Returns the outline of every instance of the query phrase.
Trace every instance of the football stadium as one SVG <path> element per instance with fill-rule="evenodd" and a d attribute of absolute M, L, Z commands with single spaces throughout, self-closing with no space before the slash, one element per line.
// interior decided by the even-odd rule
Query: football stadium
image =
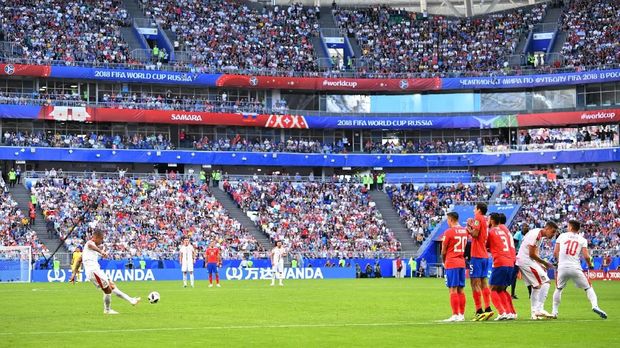
<path fill-rule="evenodd" d="M 291 347 L 429 347 L 440 346 L 505 347 L 620 347 L 620 179 L 620 0 L 415 0 L 409 1 L 321 0 L 2 0 L 0 25 L 0 298 L 3 304 L 0 347 L 184 347 L 188 346 Z"/>

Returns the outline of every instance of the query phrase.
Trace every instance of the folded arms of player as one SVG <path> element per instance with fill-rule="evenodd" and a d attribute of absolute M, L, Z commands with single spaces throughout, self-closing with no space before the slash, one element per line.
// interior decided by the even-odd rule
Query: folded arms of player
<path fill-rule="evenodd" d="M 477 238 L 480 232 L 481 226 L 476 219 L 470 218 L 467 219 L 466 229 L 467 231 L 473 238 Z"/>

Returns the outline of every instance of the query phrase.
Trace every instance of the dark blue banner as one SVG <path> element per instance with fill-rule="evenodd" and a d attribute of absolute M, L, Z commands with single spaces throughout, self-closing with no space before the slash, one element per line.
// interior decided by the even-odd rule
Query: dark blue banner
<path fill-rule="evenodd" d="M 417 129 L 426 128 L 430 129 L 451 128 L 497 128 L 500 124 L 512 122 L 512 126 L 517 126 L 516 116 L 508 115 L 498 115 L 454 116 L 445 117 L 439 116 L 411 116 L 405 117 L 349 116 L 326 115 L 322 116 L 304 116 L 305 120 L 309 128 L 338 129 L 404 129 Z"/>
<path fill-rule="evenodd" d="M 0 118 L 13 119 L 36 119 L 40 116 L 41 106 L 25 105 L 10 105 L 0 104 Z"/>
<path fill-rule="evenodd" d="M 72 67 L 52 66 L 50 77 L 61 78 L 83 79 L 96 80 L 105 80 L 119 82 L 131 82 L 156 83 L 182 85 L 188 85 L 206 87 L 214 87 L 221 74 L 210 74 L 183 72 L 177 72 L 154 70 L 131 70 L 117 69 L 95 68 L 82 68 Z"/>
<path fill-rule="evenodd" d="M 477 89 L 500 88 L 523 88 L 585 84 L 607 82 L 620 81 L 620 69 L 599 71 L 554 74 L 514 76 L 501 76 L 479 77 L 457 78 L 442 78 L 441 90 L 456 89 Z"/>
<path fill-rule="evenodd" d="M 229 165 L 234 166 L 257 166 L 344 167 L 401 167 L 405 168 L 424 167 L 451 167 L 531 165 L 609 162 L 620 162 L 620 152 L 617 148 L 567 150 L 532 152 L 486 153 L 437 154 L 317 154 L 283 153 L 227 152 L 215 152 L 180 150 L 159 151 L 155 150 L 70 149 L 61 148 L 0 147 L 0 160 L 85 162 L 132 163 L 159 163 Z"/>
<path fill-rule="evenodd" d="M 182 280 L 182 274 L 181 269 L 106 269 L 102 271 L 107 275 L 108 279 L 114 282 L 143 281 Z M 330 279 L 355 278 L 355 267 L 334 268 L 309 267 L 307 268 L 285 268 L 284 275 L 286 279 Z M 226 280 L 269 280 L 273 277 L 271 268 L 245 268 L 225 267 L 218 270 L 221 279 Z M 72 274 L 70 270 L 61 269 L 57 271 L 53 270 L 36 270 L 32 271 L 32 282 L 67 282 Z M 208 280 L 207 268 L 199 268 L 194 271 L 196 280 Z M 86 281 L 85 273 L 82 273 L 81 281 Z"/>

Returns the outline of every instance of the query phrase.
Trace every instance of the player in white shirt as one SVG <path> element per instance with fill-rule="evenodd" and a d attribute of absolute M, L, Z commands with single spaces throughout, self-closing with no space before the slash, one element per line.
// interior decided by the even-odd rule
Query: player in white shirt
<path fill-rule="evenodd" d="M 546 271 L 553 265 L 539 256 L 539 248 L 543 238 L 551 239 L 557 234 L 558 227 L 553 221 L 548 221 L 544 228 L 531 229 L 523 238 L 522 243 L 517 254 L 516 264 L 519 268 L 526 284 L 532 287 L 531 300 L 531 319 L 536 320 L 546 318 L 553 318 L 551 314 L 544 310 L 544 306 L 550 286 L 550 281 Z"/>
<path fill-rule="evenodd" d="M 279 281 L 279 285 L 283 287 L 284 269 L 284 259 L 286 252 L 282 245 L 282 241 L 277 241 L 276 246 L 271 252 L 272 276 L 271 286 L 275 286 L 275 279 L 277 278 Z"/>
<path fill-rule="evenodd" d="M 568 222 L 568 232 L 562 234 L 557 238 L 554 250 L 554 257 L 558 262 L 558 266 L 556 278 L 556 289 L 553 295 L 553 304 L 552 315 L 557 318 L 562 292 L 569 280 L 573 281 L 577 288 L 584 289 L 587 297 L 591 304 L 592 310 L 602 318 L 606 320 L 607 314 L 598 307 L 598 302 L 596 294 L 590 283 L 589 279 L 584 275 L 581 265 L 580 256 L 583 255 L 590 269 L 594 267 L 587 247 L 588 243 L 586 239 L 579 234 L 580 224 L 578 221 L 572 220 Z"/>
<path fill-rule="evenodd" d="M 196 253 L 194 248 L 189 242 L 189 238 L 184 236 L 182 244 L 179 249 L 179 261 L 181 265 L 183 277 L 183 287 L 187 287 L 187 275 L 189 272 L 190 280 L 190 284 L 193 289 L 194 285 L 194 265 L 196 258 Z"/>
<path fill-rule="evenodd" d="M 132 305 L 138 304 L 141 299 L 140 297 L 131 297 L 124 293 L 111 281 L 107 277 L 104 272 L 102 272 L 98 261 L 100 256 L 105 258 L 109 256 L 101 247 L 104 237 L 104 233 L 100 230 L 96 230 L 90 240 L 85 243 L 82 255 L 75 263 L 72 272 L 70 282 L 75 283 L 76 274 L 78 274 L 80 266 L 83 264 L 87 277 L 95 286 L 103 291 L 104 314 L 117 314 L 119 313 L 110 308 L 111 302 L 111 292 L 119 297 L 127 301 Z"/>

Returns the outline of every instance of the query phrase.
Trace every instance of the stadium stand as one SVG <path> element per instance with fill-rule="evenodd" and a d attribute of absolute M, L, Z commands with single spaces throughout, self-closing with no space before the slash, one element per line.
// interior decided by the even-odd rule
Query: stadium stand
<path fill-rule="evenodd" d="M 77 225 L 75 232 L 64 242 L 70 251 L 82 243 L 82 239 L 95 228 L 102 228 L 107 232 L 105 243 L 116 259 L 138 256 L 148 257 L 154 259 L 164 258 L 173 259 L 182 236 L 191 236 L 200 253 L 205 249 L 210 241 L 214 240 L 232 256 L 236 257 L 238 253 L 251 252 L 261 248 L 253 237 L 236 221 L 231 219 L 218 201 L 214 199 L 207 185 L 191 180 L 164 178 L 120 179 L 101 179 L 71 178 L 58 174 L 37 180 L 32 189 L 40 202 L 40 206 L 46 218 L 54 222 L 59 232 L 59 237 L 63 238 L 73 225 Z M 81 213 L 86 209 L 82 205 L 100 199 L 99 208 L 86 214 L 83 222 L 78 221 Z"/>
<path fill-rule="evenodd" d="M 262 69 L 275 70 L 312 71 L 317 69 L 310 37 L 317 35 L 318 25 L 314 8 L 306 8 L 297 3 L 286 6 L 265 7 L 261 13 L 243 4 L 225 0 L 209 1 L 207 6 L 203 1 L 196 0 L 174 1 L 158 1 L 148 0 L 144 2 L 146 16 L 152 16 L 164 29 L 169 29 L 177 35 L 181 51 L 190 52 L 192 65 L 211 70 L 239 69 L 244 70 L 258 70 Z"/>
<path fill-rule="evenodd" d="M 562 19 L 563 30 L 569 34 L 561 51 L 565 61 L 565 65 L 569 67 L 595 66 L 609 64 L 618 64 L 620 60 L 620 24 L 618 20 L 620 13 L 620 2 L 613 0 L 598 0 L 594 1 L 584 0 L 574 0 L 569 2 L 563 14 Z"/>
<path fill-rule="evenodd" d="M 50 253 L 45 245 L 39 241 L 37 234 L 30 227 L 31 221 L 29 217 L 24 214 L 18 207 L 18 203 L 12 198 L 3 181 L 1 181 L 0 208 L 0 245 L 5 246 L 30 246 L 32 253 L 34 259 Z"/>
<path fill-rule="evenodd" d="M 224 188 L 243 210 L 256 214 L 255 222 L 273 241 L 282 240 L 285 246 L 292 251 L 327 256 L 345 255 L 349 257 L 366 252 L 377 251 L 393 252 L 400 250 L 400 244 L 386 227 L 379 212 L 369 198 L 369 192 L 364 185 L 353 183 L 287 182 L 274 182 L 255 180 L 224 182 Z"/>
<path fill-rule="evenodd" d="M 517 46 L 519 35 L 541 21 L 544 16 L 546 3 L 529 9 L 522 9 L 475 18 L 463 19 L 456 19 L 440 16 L 431 16 L 427 18 L 418 18 L 416 13 L 393 9 L 386 5 L 381 5 L 369 8 L 352 10 L 341 8 L 334 10 L 334 15 L 341 28 L 347 32 L 349 36 L 357 38 L 361 45 L 363 63 L 368 71 L 376 71 L 384 73 L 442 73 L 450 71 L 473 71 L 483 73 L 491 71 L 499 71 L 507 67 L 507 60 Z"/>
<path fill-rule="evenodd" d="M 45 0 L 16 0 L 3 3 L 3 9 L 0 13 L 0 20 L 6 41 L 18 44 L 23 57 L 41 63 L 52 61 L 62 61 L 68 64 L 75 62 L 89 62 L 126 63 L 130 62 L 127 44 L 120 39 L 120 27 L 129 25 L 129 17 L 126 11 L 120 7 L 121 0 L 105 0 L 99 1 L 91 0 L 83 1 Z"/>
<path fill-rule="evenodd" d="M 446 214 L 455 203 L 466 203 L 485 202 L 489 200 L 494 190 L 483 183 L 471 184 L 464 184 L 460 183 L 451 185 L 439 184 L 427 184 L 422 186 L 418 186 L 413 184 L 394 184 L 386 185 L 385 189 L 392 201 L 392 205 L 411 232 L 411 238 L 415 238 L 420 246 L 425 238 L 429 236 L 430 232 L 443 220 Z"/>

